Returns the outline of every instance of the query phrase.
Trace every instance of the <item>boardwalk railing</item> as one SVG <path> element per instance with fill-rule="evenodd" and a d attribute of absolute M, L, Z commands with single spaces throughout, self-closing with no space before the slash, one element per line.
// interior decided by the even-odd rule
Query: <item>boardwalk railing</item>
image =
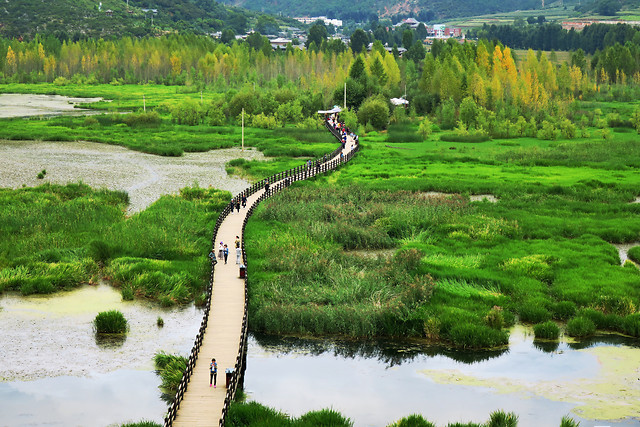
<path fill-rule="evenodd" d="M 263 193 L 249 208 L 242 226 L 242 253 L 243 265 L 247 266 L 247 258 L 244 245 L 244 233 L 247 222 L 257 207 L 262 201 L 296 181 L 304 180 L 329 171 L 336 169 L 353 158 L 359 149 L 359 145 L 355 145 L 347 155 L 341 155 L 342 147 L 312 162 L 277 173 L 250 186 L 233 198 L 220 214 L 214 227 L 212 241 L 211 251 L 215 251 L 215 244 L 221 224 L 232 211 L 235 204 L 239 203 L 242 197 L 248 197 L 263 189 L 266 183 L 270 185 L 268 193 Z M 204 337 L 210 311 L 216 260 L 213 256 L 209 285 L 206 291 L 206 298 L 203 319 L 189 356 L 186 369 L 180 382 L 174 400 L 170 405 L 164 420 L 165 427 L 171 427 L 176 417 L 193 372 Z M 244 311 L 242 323 L 240 341 L 232 378 L 227 388 L 224 404 L 219 423 L 220 427 L 224 426 L 225 419 L 238 387 L 243 378 L 246 359 L 248 324 L 248 308 L 247 275 L 245 275 L 244 288 Z M 325 127 L 342 143 L 341 132 L 325 121 Z"/>

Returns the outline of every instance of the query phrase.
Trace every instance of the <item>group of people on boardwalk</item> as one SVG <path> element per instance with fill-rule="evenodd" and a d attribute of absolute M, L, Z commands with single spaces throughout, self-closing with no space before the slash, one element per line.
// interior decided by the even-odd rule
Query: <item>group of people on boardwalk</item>
<path fill-rule="evenodd" d="M 340 119 L 336 112 L 325 118 L 334 135 L 340 139 L 343 151 L 352 140 L 353 144 L 350 149 L 354 150 L 358 148 L 358 136 L 353 133 Z M 241 208 L 246 208 L 247 200 L 247 196 L 243 193 L 231 199 L 230 206 L 230 213 L 233 214 L 235 209 L 239 213 Z M 316 173 L 321 172 L 321 166 L 331 160 L 330 156 L 325 155 L 321 158 L 314 161 L 308 160 L 305 165 L 308 170 L 316 169 Z M 217 388 L 217 376 L 218 366 L 215 358 L 212 358 L 210 364 L 210 382 L 209 387 Z M 240 236 L 236 235 L 234 243 L 236 251 L 236 264 L 241 265 L 241 272 L 244 267 L 242 257 L 242 242 Z M 217 256 L 219 260 L 224 260 L 224 264 L 227 264 L 229 253 L 229 246 L 220 240 Z M 266 179 L 262 182 L 265 195 L 270 195 L 270 181 Z M 292 179 L 288 176 L 284 178 L 285 187 L 290 185 Z M 344 160 L 344 153 L 340 150 L 340 161 Z M 215 262 L 215 252 L 211 251 L 210 255 Z"/>
<path fill-rule="evenodd" d="M 218 259 L 223 260 L 226 265 L 228 260 L 229 250 L 228 245 L 221 241 L 220 240 L 218 254 Z M 242 253 L 240 237 L 237 235 L 234 242 L 236 254 L 236 264 L 240 265 L 242 260 Z"/>
<path fill-rule="evenodd" d="M 344 150 L 346 146 L 349 137 L 351 137 L 354 142 L 354 148 L 358 145 L 359 141 L 359 137 L 348 128 L 343 121 L 340 120 L 338 113 L 332 113 L 326 117 L 327 124 L 331 127 L 336 131 L 337 131 L 342 144 L 342 149 Z"/>
<path fill-rule="evenodd" d="M 241 207 L 246 208 L 247 201 L 247 197 L 243 194 L 242 193 L 241 197 L 237 197 L 233 198 L 230 202 L 230 213 L 233 214 L 234 210 L 235 208 L 239 214 Z"/>

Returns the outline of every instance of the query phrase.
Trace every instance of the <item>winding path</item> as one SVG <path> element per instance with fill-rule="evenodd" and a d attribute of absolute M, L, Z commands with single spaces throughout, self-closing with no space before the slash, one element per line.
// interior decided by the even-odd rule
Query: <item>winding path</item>
<path fill-rule="evenodd" d="M 266 195 L 262 182 L 247 189 L 237 197 L 243 194 L 247 196 L 247 208 L 231 213 L 227 207 L 220 216 L 212 242 L 214 250 L 220 240 L 229 246 L 228 263 L 220 262 L 212 270 L 210 308 L 205 310 L 205 315 L 184 376 L 174 402 L 170 407 L 165 422 L 165 426 L 206 426 L 223 425 L 229 403 L 233 399 L 240 377 L 243 373 L 246 343 L 246 290 L 245 279 L 240 278 L 234 246 L 235 236 L 240 236 L 244 250 L 243 232 L 246 221 L 260 201 L 297 180 L 306 179 L 336 168 L 352 158 L 358 147 L 352 138 L 348 136 L 345 148 L 339 149 L 317 161 L 310 167 L 303 166 L 277 174 L 269 178 L 271 193 Z M 212 358 L 216 358 L 218 366 L 218 388 L 209 387 L 209 365 Z M 227 367 L 235 369 L 229 388 L 225 387 Z M 328 129 L 339 139 L 338 133 L 327 125 Z M 246 257 L 243 249 L 243 259 L 246 264 Z"/>

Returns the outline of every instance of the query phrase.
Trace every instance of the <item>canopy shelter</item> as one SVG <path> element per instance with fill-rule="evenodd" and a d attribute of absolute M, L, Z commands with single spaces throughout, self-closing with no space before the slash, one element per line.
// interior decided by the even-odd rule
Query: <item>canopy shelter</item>
<path fill-rule="evenodd" d="M 328 114 L 339 113 L 343 110 L 338 106 L 334 106 L 331 110 L 320 110 L 319 109 L 318 114 Z"/>
<path fill-rule="evenodd" d="M 403 98 L 391 98 L 390 100 L 391 104 L 396 105 L 394 106 L 404 105 L 408 105 L 409 103 L 409 101 Z"/>

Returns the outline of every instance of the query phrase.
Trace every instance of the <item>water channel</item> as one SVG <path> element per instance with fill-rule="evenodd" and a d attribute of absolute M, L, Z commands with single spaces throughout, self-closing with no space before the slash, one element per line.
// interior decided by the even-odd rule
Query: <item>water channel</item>
<path fill-rule="evenodd" d="M 245 384 L 248 398 L 295 416 L 314 410 L 333 408 L 351 419 L 355 426 L 384 426 L 410 414 L 418 413 L 440 426 L 452 422 L 485 422 L 493 410 L 514 411 L 519 417 L 519 427 L 559 426 L 562 416 L 568 415 L 580 422 L 582 427 L 597 426 L 640 426 L 640 344 L 637 340 L 614 335 L 599 336 L 587 342 L 534 343 L 532 331 L 519 325 L 511 330 L 509 350 L 473 353 L 417 344 L 382 341 L 361 343 L 292 338 L 277 338 L 255 335 L 250 337 Z"/>
<path fill-rule="evenodd" d="M 500 409 L 517 413 L 521 426 L 558 426 L 563 414 L 581 421 L 581 426 L 640 426 L 640 352 L 638 341 L 618 336 L 600 336 L 588 342 L 536 343 L 528 329 L 518 326 L 512 330 L 509 349 L 495 352 L 469 353 L 415 343 L 380 341 L 362 343 L 251 335 L 245 382 L 248 398 L 296 416 L 308 411 L 331 407 L 350 417 L 356 426 L 383 426 L 415 412 L 440 425 L 456 421 L 486 421 L 491 411 Z M 165 310 L 144 302 L 122 302 L 120 293 L 105 283 L 47 297 L 0 294 L 0 426 L 67 425 L 104 426 L 145 419 L 161 422 L 167 407 L 158 388 L 161 379 L 153 372 L 152 355 L 159 350 L 186 355 L 190 349 L 203 313 L 193 306 Z M 223 164 L 231 158 L 246 156 L 260 157 L 258 153 L 221 150 L 207 153 L 188 153 L 182 158 L 165 159 L 102 144 L 0 141 L 0 187 L 41 184 L 34 176 L 45 167 L 48 179 L 59 183 L 83 181 L 93 186 L 125 190 L 131 194 L 132 212 L 142 210 L 160 196 L 195 182 L 237 192 L 248 183 L 228 179 Z M 132 325 L 125 341 L 98 341 L 90 324 L 97 312 L 109 309 L 120 309 Z M 164 328 L 157 327 L 157 316 L 164 318 Z"/>

